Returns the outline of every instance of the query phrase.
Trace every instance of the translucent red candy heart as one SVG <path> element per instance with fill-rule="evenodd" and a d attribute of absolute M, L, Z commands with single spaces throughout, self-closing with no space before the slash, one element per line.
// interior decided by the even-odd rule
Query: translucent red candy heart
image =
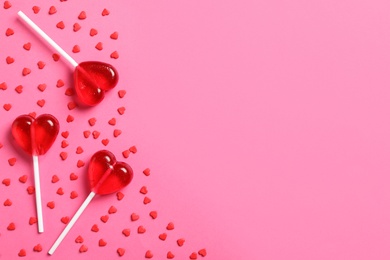
<path fill-rule="evenodd" d="M 118 191 L 129 184 L 133 177 L 133 171 L 131 167 L 127 164 L 123 162 L 117 162 L 114 155 L 110 152 L 106 150 L 102 150 L 95 153 L 92 157 L 89 166 L 88 173 L 91 190 L 97 194 L 103 195 L 113 193 Z"/>
<path fill-rule="evenodd" d="M 103 100 L 105 95 L 105 91 L 109 90 L 115 87 L 118 81 L 118 74 L 116 69 L 111 65 L 106 63 L 95 61 L 86 61 L 78 64 L 75 69 L 74 73 L 75 89 L 78 96 L 81 102 L 87 105 L 91 106 L 95 106 Z"/>
<path fill-rule="evenodd" d="M 54 142 L 59 132 L 59 123 L 57 119 L 53 116 L 49 114 L 43 114 L 35 119 L 29 115 L 22 115 L 16 118 L 13 123 L 11 132 L 18 145 L 26 152 L 31 155 L 42 155 L 47 152 Z"/>

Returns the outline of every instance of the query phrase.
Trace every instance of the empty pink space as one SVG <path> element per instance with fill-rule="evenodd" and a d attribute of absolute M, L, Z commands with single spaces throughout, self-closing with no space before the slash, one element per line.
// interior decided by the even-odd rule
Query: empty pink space
<path fill-rule="evenodd" d="M 377 0 L 369 1 L 281 1 L 182 1 L 27 1 L 14 0 L 0 2 L 0 83 L 6 83 L 7 89 L 0 89 L 0 169 L 0 259 L 19 259 L 20 250 L 25 249 L 27 259 L 117 259 L 144 259 L 152 253 L 154 259 L 168 259 L 168 251 L 177 259 L 189 259 L 193 252 L 198 259 L 295 259 L 299 260 L 390 259 L 390 220 L 389 200 L 390 156 L 390 81 L 388 72 L 390 61 L 390 2 Z M 60 122 L 60 135 L 49 152 L 40 158 L 45 227 L 45 233 L 38 234 L 35 225 L 28 222 L 35 215 L 34 197 L 26 191 L 33 183 L 31 159 L 14 145 L 10 133 L 11 124 L 16 117 L 30 112 L 54 114 Z M 73 87 L 72 68 L 63 60 L 55 62 L 51 55 L 55 52 L 17 18 L 18 10 L 23 11 L 41 27 L 78 62 L 96 60 L 112 64 L 119 72 L 119 85 L 106 93 L 101 103 L 94 107 L 73 106 L 78 101 L 66 90 Z M 45 254 L 65 226 L 63 218 L 72 216 L 88 194 L 87 167 L 92 154 L 107 148 L 121 161 L 128 163 L 134 169 L 134 180 L 119 195 L 96 196 L 52 257 Z M 23 76 L 24 67 L 31 68 L 31 74 Z M 32 250 L 38 243 L 44 249 L 40 252 Z M 47 86 L 43 92 L 36 87 L 44 82 Z M 42 70 L 37 66 L 38 60 L 46 63 Z M 204 248 L 208 254 L 204 257 L 197 252 Z M 185 239 L 184 245 L 179 246 L 177 239 Z M 32 6 L 38 6 L 41 10 L 35 14 Z M 51 6 L 55 6 L 57 12 L 49 14 Z M 19 85 L 23 85 L 23 93 L 16 91 Z M 62 135 L 63 131 L 69 131 L 69 138 Z M 62 152 L 68 153 L 65 160 L 60 156 Z M 60 78 L 66 86 L 58 87 Z M 29 41 L 32 49 L 24 49 Z M 27 174 L 27 181 L 18 179 Z M 54 174 L 60 181 L 53 181 Z M 165 240 L 159 236 L 165 232 Z"/>

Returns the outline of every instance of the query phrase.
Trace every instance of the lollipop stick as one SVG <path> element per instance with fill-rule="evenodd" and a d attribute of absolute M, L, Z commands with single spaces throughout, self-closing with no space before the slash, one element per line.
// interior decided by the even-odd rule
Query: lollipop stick
<path fill-rule="evenodd" d="M 95 194 L 92 190 L 91 192 L 85 200 L 81 206 L 77 211 L 71 220 L 60 235 L 55 242 L 48 252 L 48 254 L 52 255 L 55 251 L 59 245 L 73 226 L 77 220 L 80 216 L 91 201 L 95 195 Z"/>
<path fill-rule="evenodd" d="M 38 232 L 41 233 L 44 231 L 43 222 L 42 206 L 41 195 L 40 184 L 39 165 L 38 156 L 34 155 L 33 156 L 32 155 L 33 159 L 34 179 L 35 188 L 36 202 L 36 206 L 38 222 Z"/>
<path fill-rule="evenodd" d="M 19 11 L 18 14 L 23 20 L 43 38 L 58 52 L 59 52 L 61 56 L 62 56 L 74 67 L 75 67 L 79 64 L 68 54 L 53 40 L 43 31 L 28 17 L 21 11 Z"/>

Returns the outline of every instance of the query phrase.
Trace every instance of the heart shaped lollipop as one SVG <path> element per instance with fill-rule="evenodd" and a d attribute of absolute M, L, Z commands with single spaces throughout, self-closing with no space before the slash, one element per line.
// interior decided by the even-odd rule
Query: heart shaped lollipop
<path fill-rule="evenodd" d="M 41 233 L 44 231 L 43 224 L 43 220 L 40 185 L 39 166 L 38 156 L 43 155 L 47 152 L 54 142 L 59 132 L 59 122 L 55 117 L 49 114 L 43 114 L 36 118 L 29 115 L 21 115 L 15 119 L 12 125 L 11 132 L 16 142 L 24 151 L 32 156 L 33 160 L 34 178 L 38 224 L 38 232 Z"/>
<path fill-rule="evenodd" d="M 118 81 L 118 74 L 116 69 L 112 65 L 97 61 L 88 61 L 80 63 L 79 64 L 67 53 L 44 32 L 29 18 L 20 10 L 17 14 L 29 25 L 70 63 L 74 68 L 74 81 L 76 93 L 80 101 L 85 105 L 94 106 L 100 103 L 104 98 L 105 92 L 115 87 Z"/>
<path fill-rule="evenodd" d="M 90 193 L 63 231 L 48 252 L 48 254 L 52 255 L 88 205 L 96 194 L 103 195 L 110 194 L 120 190 L 129 184 L 133 177 L 133 172 L 131 167 L 127 164 L 123 162 L 117 162 L 115 156 L 110 152 L 106 150 L 102 150 L 95 153 L 91 158 L 88 170 L 88 175 L 91 191 Z"/>

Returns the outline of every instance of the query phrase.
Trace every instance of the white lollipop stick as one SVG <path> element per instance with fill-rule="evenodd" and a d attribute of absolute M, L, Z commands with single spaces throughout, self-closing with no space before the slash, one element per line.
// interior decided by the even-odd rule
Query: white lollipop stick
<path fill-rule="evenodd" d="M 41 194 L 40 185 L 39 166 L 38 156 L 34 155 L 32 156 L 33 160 L 34 178 L 35 191 L 36 201 L 37 218 L 38 222 L 38 231 L 39 233 L 43 233 L 44 231 L 43 220 L 42 207 Z"/>
<path fill-rule="evenodd" d="M 52 255 L 55 251 L 59 245 L 73 226 L 85 209 L 91 201 L 95 195 L 95 194 L 92 190 L 91 192 L 85 200 L 81 206 L 77 211 L 71 220 L 60 235 L 55 242 L 48 252 L 48 254 Z"/>
<path fill-rule="evenodd" d="M 61 56 L 62 56 L 74 67 L 75 67 L 79 64 L 68 54 L 41 29 L 28 17 L 21 11 L 19 11 L 18 14 L 26 23 L 30 26 L 44 39 L 58 52 L 59 52 Z"/>

